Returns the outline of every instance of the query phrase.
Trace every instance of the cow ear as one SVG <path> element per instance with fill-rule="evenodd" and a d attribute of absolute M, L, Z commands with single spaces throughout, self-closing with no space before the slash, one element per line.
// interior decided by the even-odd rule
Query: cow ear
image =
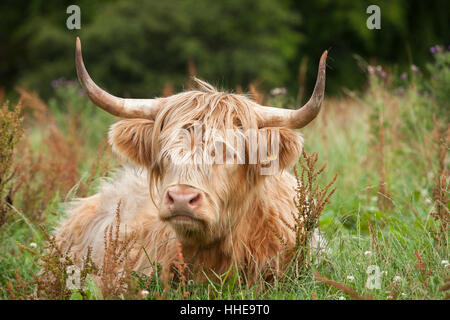
<path fill-rule="evenodd" d="M 143 119 L 125 119 L 127 120 L 122 120 L 112 125 L 109 132 L 109 142 L 111 145 L 114 152 L 127 159 L 141 166 L 148 166 L 151 162 L 151 142 L 152 132 L 154 125 L 154 121 Z"/>
<path fill-rule="evenodd" d="M 303 146 L 303 139 L 300 134 L 290 129 L 284 128 L 280 128 L 280 148 L 279 152 L 280 156 L 280 167 L 284 169 L 287 168 L 291 168 L 298 162 Z"/>
<path fill-rule="evenodd" d="M 280 127 L 272 127 L 268 128 L 261 128 L 259 134 L 265 134 L 266 136 L 265 140 L 267 143 L 267 150 L 270 150 L 270 146 L 271 136 L 275 134 L 279 137 L 274 141 L 278 141 L 278 156 L 276 156 L 279 161 L 279 168 L 284 169 L 293 167 L 297 162 L 303 147 L 303 140 L 301 136 L 296 132 L 286 128 Z M 271 159 L 276 155 L 272 155 L 268 157 Z M 264 163 L 264 159 L 261 159 L 263 165 Z"/>

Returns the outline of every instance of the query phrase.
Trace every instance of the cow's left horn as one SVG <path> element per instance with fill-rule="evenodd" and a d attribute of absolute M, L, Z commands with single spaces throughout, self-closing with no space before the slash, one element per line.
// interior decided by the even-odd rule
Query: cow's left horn
<path fill-rule="evenodd" d="M 305 126 L 313 120 L 318 114 L 320 110 L 324 96 L 326 73 L 326 65 L 327 51 L 324 51 L 319 62 L 318 74 L 314 90 L 312 95 L 308 102 L 298 110 L 292 110 L 261 106 L 257 108 L 257 112 L 260 114 L 262 123 L 261 122 L 260 127 L 275 127 L 273 126 L 285 127 L 293 129 L 299 129 Z"/>
<path fill-rule="evenodd" d="M 82 55 L 80 39 L 77 36 L 76 43 L 76 50 L 75 59 L 78 78 L 84 90 L 92 102 L 106 111 L 116 116 L 126 118 L 139 118 L 154 119 L 159 109 L 159 99 L 126 99 L 113 96 L 96 85 L 89 75 L 84 65 Z"/>

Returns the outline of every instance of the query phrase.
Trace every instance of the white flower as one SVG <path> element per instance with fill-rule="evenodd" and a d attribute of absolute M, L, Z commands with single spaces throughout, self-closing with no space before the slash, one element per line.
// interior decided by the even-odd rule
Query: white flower
<path fill-rule="evenodd" d="M 449 265 L 449 260 L 442 260 L 441 263 L 444 267 L 445 268 L 449 266 L 450 264 Z"/>
<path fill-rule="evenodd" d="M 28 245 L 32 248 L 37 248 L 37 244 L 33 242 Z"/>
<path fill-rule="evenodd" d="M 396 276 L 393 278 L 393 282 L 396 283 L 397 283 L 401 282 L 402 278 L 400 276 Z"/>
<path fill-rule="evenodd" d="M 390 296 L 387 296 L 388 301 L 389 300 L 393 299 L 393 296 L 389 295 Z"/>
<path fill-rule="evenodd" d="M 370 251 L 365 251 L 364 254 L 366 257 L 371 257 L 372 256 L 372 252 Z"/>
<path fill-rule="evenodd" d="M 143 290 L 142 289 L 141 294 L 144 298 L 149 295 L 149 291 L 147 290 Z"/>
<path fill-rule="evenodd" d="M 431 204 L 432 202 L 433 201 L 429 198 L 426 198 L 425 201 L 426 204 Z"/>
<path fill-rule="evenodd" d="M 401 293 L 402 298 L 403 297 L 407 297 L 407 294 L 405 293 Z"/>
<path fill-rule="evenodd" d="M 347 279 L 349 282 L 353 282 L 355 279 L 355 277 L 351 275 L 349 275 L 348 277 L 347 275 Z"/>
<path fill-rule="evenodd" d="M 271 94 L 274 95 L 285 95 L 287 93 L 287 89 L 285 88 L 275 88 L 271 90 Z"/>
<path fill-rule="evenodd" d="M 426 189 L 422 189 L 421 188 L 420 193 L 422 197 L 426 197 L 428 195 L 428 191 Z"/>
<path fill-rule="evenodd" d="M 347 299 L 343 296 L 341 296 L 340 295 L 339 300 L 345 300 Z"/>

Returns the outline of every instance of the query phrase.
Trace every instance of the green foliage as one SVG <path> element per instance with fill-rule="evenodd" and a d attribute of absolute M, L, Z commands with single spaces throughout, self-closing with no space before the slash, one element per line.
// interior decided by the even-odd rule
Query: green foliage
<path fill-rule="evenodd" d="M 315 59 L 323 49 L 330 49 L 330 70 L 327 81 L 327 93 L 333 93 L 340 92 L 343 86 L 353 89 L 360 88 L 364 82 L 364 75 L 356 64 L 353 58 L 354 53 L 360 55 L 374 64 L 396 64 L 404 69 L 413 63 L 422 68 L 428 59 L 428 48 L 445 40 L 450 31 L 450 27 L 448 23 L 449 1 L 439 0 L 426 3 L 422 1 L 408 0 L 389 1 L 385 0 L 376 1 L 366 0 L 361 1 L 343 0 L 319 0 L 314 2 L 304 1 L 293 1 L 294 10 L 300 12 L 302 23 L 299 29 L 302 33 L 304 41 L 300 44 L 298 54 L 307 56 L 311 59 Z M 380 6 L 381 16 L 381 30 L 369 30 L 366 26 L 366 20 L 369 16 L 366 12 L 366 8 L 372 4 Z M 309 88 L 314 85 L 316 68 L 308 68 Z M 291 67 L 297 68 L 298 64 Z"/>
<path fill-rule="evenodd" d="M 72 119 L 71 121 L 75 124 L 76 130 L 77 138 L 82 140 L 82 137 L 90 137 L 87 141 L 87 151 L 91 152 L 97 150 L 98 146 L 104 142 L 106 138 L 109 125 L 115 120 L 113 116 L 94 105 L 85 94 L 80 85 L 75 80 L 67 80 L 62 78 L 52 81 L 53 93 L 52 97 L 48 99 L 48 108 L 55 117 L 57 124 L 68 135 L 70 128 L 67 124 L 68 119 Z"/>
<path fill-rule="evenodd" d="M 434 60 L 433 62 L 426 65 L 427 69 L 431 75 L 430 80 L 425 83 L 425 88 L 428 89 L 435 101 L 438 117 L 448 123 L 450 120 L 450 65 L 450 48 L 442 48 L 442 46 L 434 46 L 431 50 L 435 52 L 433 56 Z"/>
<path fill-rule="evenodd" d="M 292 28 L 298 21 L 296 14 L 289 11 L 287 5 L 268 0 L 258 1 L 240 1 L 213 2 L 204 0 L 172 1 L 118 1 L 107 2 L 92 12 L 92 19 L 85 19 L 84 13 L 90 9 L 80 4 L 83 19 L 81 31 L 68 31 L 60 19 L 56 21 L 37 16 L 28 24 L 30 28 L 23 27 L 25 34 L 29 35 L 30 41 L 27 46 L 29 58 L 33 63 L 20 79 L 41 93 L 49 97 L 51 80 L 64 76 L 70 79 L 75 77 L 75 67 L 67 61 L 73 61 L 75 35 L 80 35 L 83 45 L 86 65 L 95 80 L 110 91 L 120 95 L 147 97 L 161 94 L 164 85 L 171 81 L 179 91 L 185 83 L 188 62 L 192 61 L 201 77 L 217 81 L 219 86 L 233 87 L 238 84 L 246 84 L 256 80 L 267 86 L 288 82 L 290 75 L 287 63 L 295 54 L 299 36 Z"/>
<path fill-rule="evenodd" d="M 326 93 L 339 93 L 342 87 L 353 89 L 362 88 L 364 75 L 358 68 L 352 55 L 356 53 L 377 64 L 396 64 L 403 70 L 413 62 L 422 69 L 429 57 L 428 48 L 445 40 L 450 31 L 448 21 L 449 1 L 439 0 L 428 3 L 418 0 L 381 1 L 321 0 L 311 2 L 290 0 L 276 1 L 267 0 L 255 1 L 250 0 L 212 1 L 203 0 L 135 1 L 118 0 L 102 1 L 81 0 L 77 2 L 81 9 L 81 30 L 66 29 L 67 8 L 73 2 L 32 0 L 27 1 L 3 1 L 0 5 L 0 61 L 1 85 L 11 89 L 18 84 L 37 89 L 44 98 L 52 96 L 50 82 L 60 77 L 75 79 L 74 54 L 75 36 L 81 36 L 87 65 L 94 79 L 104 87 L 117 95 L 147 97 L 161 94 L 164 84 L 171 82 L 178 91 L 184 86 L 187 66 L 190 60 L 196 66 L 199 77 L 228 88 L 238 85 L 245 87 L 256 80 L 265 90 L 274 86 L 286 86 L 294 94 L 298 89 L 298 70 L 301 59 L 308 58 L 306 84 L 309 89 L 314 85 L 317 59 L 324 49 L 330 49 L 329 72 Z M 366 29 L 367 8 L 372 3 L 381 7 L 381 30 Z"/>

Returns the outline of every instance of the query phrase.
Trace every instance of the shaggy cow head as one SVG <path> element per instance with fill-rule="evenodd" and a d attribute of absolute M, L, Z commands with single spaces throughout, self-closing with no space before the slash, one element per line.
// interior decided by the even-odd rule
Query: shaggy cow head
<path fill-rule="evenodd" d="M 76 64 L 78 77 L 86 93 L 95 104 L 112 114 L 126 119 L 115 123 L 110 129 L 109 140 L 114 150 L 129 161 L 146 168 L 149 174 L 150 195 L 158 208 L 160 219 L 170 224 L 181 242 L 207 245 L 225 236 L 252 205 L 252 200 L 258 195 L 259 187 L 268 176 L 276 175 L 296 162 L 302 146 L 301 137 L 291 129 L 302 128 L 314 119 L 319 112 L 323 98 L 325 82 L 326 52 L 321 56 L 317 81 L 312 97 L 304 106 L 297 110 L 289 110 L 262 106 L 243 95 L 221 92 L 205 82 L 196 79 L 198 90 L 189 91 L 163 98 L 145 99 L 124 99 L 113 96 L 98 87 L 89 76 L 83 63 L 80 41 L 77 37 L 76 54 Z"/>

